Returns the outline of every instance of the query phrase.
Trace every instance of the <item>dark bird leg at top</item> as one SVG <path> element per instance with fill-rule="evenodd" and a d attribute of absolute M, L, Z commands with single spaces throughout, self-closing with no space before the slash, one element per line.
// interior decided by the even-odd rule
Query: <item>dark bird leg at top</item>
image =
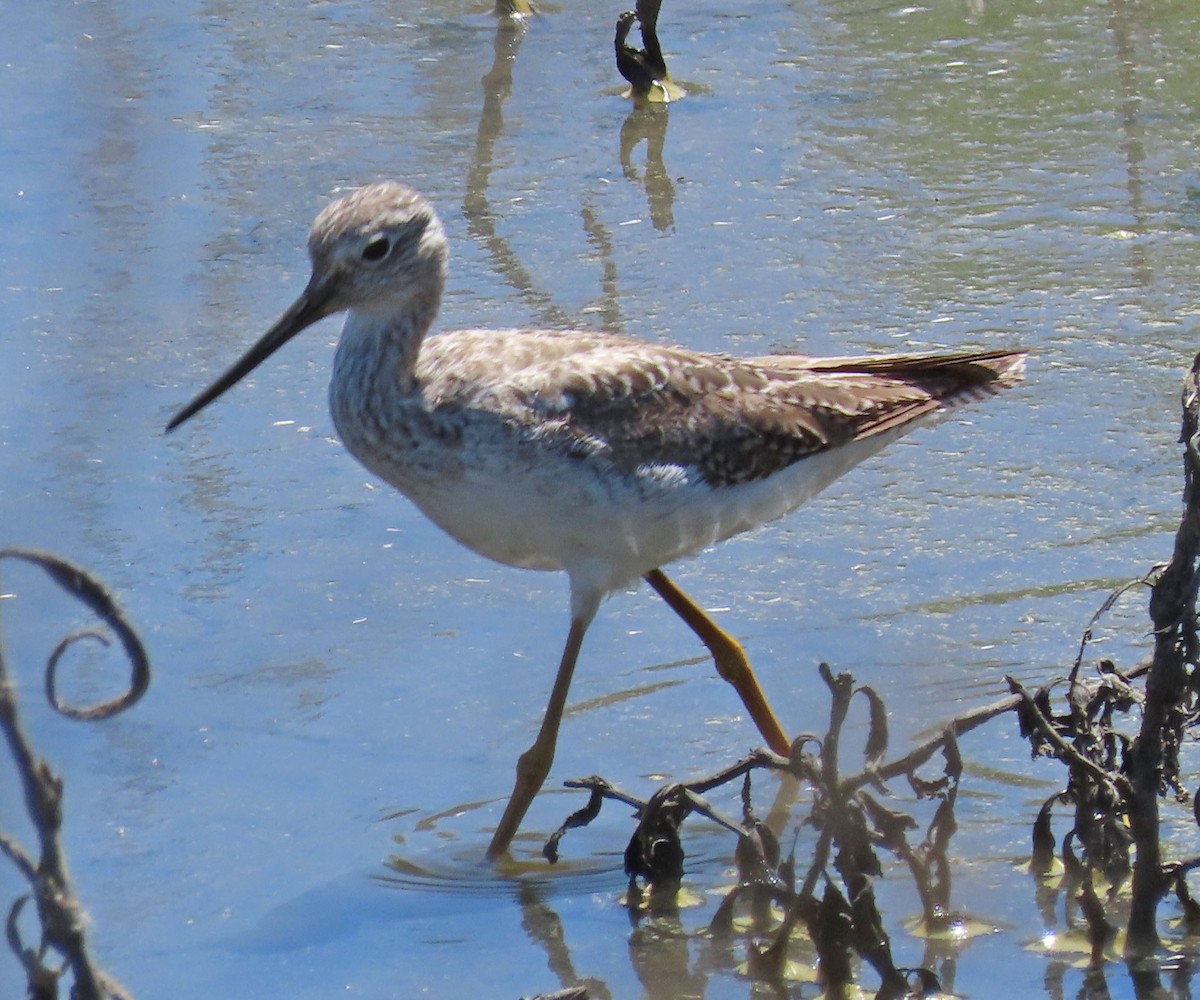
<path fill-rule="evenodd" d="M 618 71 L 630 84 L 630 93 L 636 101 L 652 103 L 669 103 L 685 96 L 685 91 L 670 79 L 656 29 L 661 0 L 639 0 L 636 11 L 626 11 L 619 15 L 616 25 L 614 46 Z M 643 46 L 640 51 L 626 42 L 635 20 L 639 23 Z"/>

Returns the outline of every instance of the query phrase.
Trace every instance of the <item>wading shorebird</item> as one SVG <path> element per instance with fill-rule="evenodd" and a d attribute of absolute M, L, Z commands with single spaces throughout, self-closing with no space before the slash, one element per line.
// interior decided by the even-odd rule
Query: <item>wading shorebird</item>
<path fill-rule="evenodd" d="M 208 405 L 303 329 L 336 312 L 348 313 L 334 357 L 329 406 L 344 445 L 369 470 L 399 490 L 454 539 L 494 561 L 521 568 L 566 571 L 570 586 L 570 626 L 551 695 L 537 739 L 517 762 L 515 788 L 487 849 L 490 859 L 505 853 L 550 769 L 568 689 L 586 630 L 607 594 L 643 578 L 708 647 L 720 675 L 733 685 L 770 749 L 787 755 L 790 742 L 761 690 L 742 648 L 664 575 L 661 566 L 785 515 L 926 417 L 1007 388 L 1021 379 L 1026 354 L 1016 351 L 819 358 L 792 355 L 740 357 L 686 350 L 601 332 L 533 329 L 462 330 L 427 336 L 439 309 L 447 268 L 448 244 L 435 210 L 415 190 L 398 183 L 377 183 L 343 196 L 318 213 L 308 239 L 313 275 L 297 300 L 244 356 L 170 420 L 170 431 Z"/>

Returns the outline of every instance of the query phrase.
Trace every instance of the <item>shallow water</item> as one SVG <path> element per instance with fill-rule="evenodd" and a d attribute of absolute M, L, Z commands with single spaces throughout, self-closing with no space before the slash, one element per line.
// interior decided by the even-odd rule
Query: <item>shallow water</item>
<path fill-rule="evenodd" d="M 480 4 L 29 4 L 5 12 L 0 158 L 0 543 L 49 547 L 91 568 L 115 590 L 147 641 L 157 673 L 137 710 L 99 726 L 50 719 L 39 698 L 38 663 L 78 615 L 31 570 L 2 566 L 5 645 L 37 743 L 67 778 L 67 845 L 101 962 L 140 996 L 521 996 L 586 978 L 598 997 L 755 997 L 736 961 L 702 936 L 732 844 L 703 820 L 689 823 L 690 885 L 705 905 L 682 911 L 680 925 L 632 930 L 619 902 L 626 815 L 615 807 L 564 841 L 562 866 L 502 878 L 479 863 L 519 754 L 533 736 L 566 628 L 565 580 L 496 567 L 456 547 L 356 465 L 335 441 L 324 397 L 337 325 L 325 322 L 175 435 L 162 435 L 166 418 L 261 333 L 304 284 L 306 225 L 335 189 L 389 176 L 411 182 L 439 205 L 454 251 L 442 325 L 583 325 L 716 351 L 842 353 L 1025 345 L 1037 351 L 1023 387 L 894 445 L 793 517 L 677 567 L 679 582 L 741 639 L 789 728 L 820 730 L 827 706 L 814 667 L 823 659 L 873 685 L 889 703 L 894 747 L 1003 692 L 1004 673 L 1039 682 L 1069 667 L 1083 628 L 1110 588 L 1166 557 L 1178 507 L 1177 403 L 1182 370 L 1194 356 L 1200 186 L 1194 162 L 1200 11 L 1183 4 L 934 2 L 900 8 L 862 2 L 665 6 L 659 26 L 673 74 L 694 92 L 674 106 L 631 111 L 611 60 L 613 8 L 561 0 L 519 32 L 505 32 Z M 526 859 L 583 797 L 556 788 L 563 778 L 600 772 L 635 793 L 719 769 L 757 738 L 685 629 L 645 590 L 611 599 L 587 639 L 549 792 L 535 803 L 516 853 Z M 959 806 L 955 903 L 998 929 L 954 954 L 949 985 L 972 998 L 1043 994 L 1048 963 L 1021 947 L 1042 932 L 1031 884 L 1011 868 L 1027 851 L 1031 818 L 1060 775 L 1028 757 L 1012 727 L 996 725 L 963 741 L 970 771 Z M 899 926 L 918 904 L 896 872 L 879 889 L 900 965 L 919 964 L 926 946 Z M 1098 650 L 1129 664 L 1144 645 L 1143 598 L 1130 597 Z M 117 668 L 97 652 L 80 658 L 78 691 L 102 690 Z M 4 771 L 0 825 L 27 837 Z M 0 955 L 0 997 L 18 991 L 14 962 Z M 1124 972 L 1112 969 L 1112 995 L 1130 995 Z M 21 889 L 0 866 L 0 896 Z"/>

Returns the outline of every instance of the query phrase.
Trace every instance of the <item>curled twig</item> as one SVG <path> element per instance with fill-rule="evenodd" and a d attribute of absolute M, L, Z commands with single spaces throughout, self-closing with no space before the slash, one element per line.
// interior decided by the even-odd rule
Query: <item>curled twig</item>
<path fill-rule="evenodd" d="M 94 720 L 110 717 L 130 707 L 139 700 L 148 688 L 150 677 L 149 661 L 140 639 L 109 591 L 83 569 L 60 556 L 44 551 L 14 547 L 0 549 L 0 558 L 18 559 L 40 567 L 65 591 L 83 603 L 112 630 L 122 644 L 131 666 L 128 690 L 111 699 L 91 706 L 79 707 L 61 701 L 57 692 L 57 667 L 62 656 L 70 646 L 83 639 L 95 639 L 107 645 L 108 639 L 92 629 L 70 634 L 59 643 L 49 658 L 45 676 L 45 690 L 48 701 L 57 712 L 73 719 Z"/>

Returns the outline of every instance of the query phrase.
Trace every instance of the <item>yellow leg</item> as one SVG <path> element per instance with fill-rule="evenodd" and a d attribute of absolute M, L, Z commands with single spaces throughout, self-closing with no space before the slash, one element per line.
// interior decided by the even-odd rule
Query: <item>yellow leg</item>
<path fill-rule="evenodd" d="M 716 668 L 721 677 L 733 685 L 764 739 L 772 751 L 785 756 L 790 753 L 790 743 L 760 687 L 747 658 L 739 643 L 714 622 L 658 568 L 645 574 L 644 579 L 698 636 L 712 654 Z"/>
<path fill-rule="evenodd" d="M 530 805 L 544 783 L 553 762 L 558 734 L 569 688 L 581 645 L 590 620 L 590 616 L 586 618 L 573 617 L 556 678 L 539 733 L 533 744 L 517 761 L 516 780 L 512 794 L 487 850 L 487 858 L 492 861 L 507 851 Z"/>

